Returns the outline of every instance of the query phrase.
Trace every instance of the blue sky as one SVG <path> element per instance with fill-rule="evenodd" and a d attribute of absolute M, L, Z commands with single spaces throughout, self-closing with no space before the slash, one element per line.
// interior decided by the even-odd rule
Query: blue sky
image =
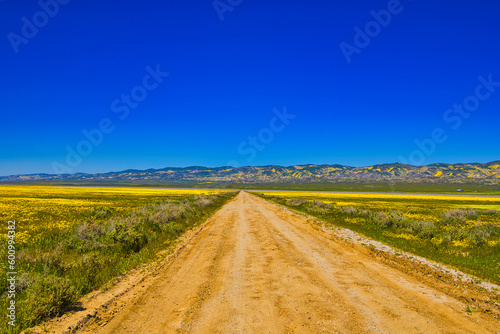
<path fill-rule="evenodd" d="M 205 166 L 322 163 L 336 163 L 357 166 L 399 161 L 420 164 L 439 162 L 486 162 L 499 159 L 500 89 L 499 2 L 407 0 L 395 1 L 263 1 L 259 0 L 181 1 L 55 1 L 2 0 L 0 4 L 1 99 L 0 146 L 0 175 L 46 172 L 102 172 L 136 168 L 201 165 Z M 453 112 L 453 104 L 465 104 L 470 111 Z M 88 138 L 81 131 L 94 134 Z"/>

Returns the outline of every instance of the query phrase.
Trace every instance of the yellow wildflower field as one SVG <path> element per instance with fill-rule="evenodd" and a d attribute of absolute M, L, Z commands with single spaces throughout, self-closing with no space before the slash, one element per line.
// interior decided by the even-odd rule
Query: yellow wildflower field
<path fill-rule="evenodd" d="M 277 196 L 285 198 L 298 198 L 306 200 L 318 200 L 326 203 L 330 203 L 340 206 L 351 206 L 355 208 L 372 210 L 377 211 L 385 211 L 396 210 L 404 212 L 407 217 L 416 220 L 424 220 L 438 222 L 440 219 L 440 214 L 448 210 L 459 208 L 472 208 L 484 210 L 500 210 L 500 196 L 464 195 L 449 195 L 415 194 L 353 193 L 301 191 L 259 191 L 259 193 L 269 196 Z M 500 226 L 500 221 L 493 216 L 484 216 L 483 222 L 493 223 Z M 476 221 L 470 221 L 468 225 L 472 227 L 478 222 Z"/>
<path fill-rule="evenodd" d="M 293 191 L 258 191 L 261 193 L 272 196 L 278 196 L 296 198 L 316 198 L 320 197 L 323 199 L 339 200 L 350 199 L 369 199 L 392 200 L 396 199 L 401 200 L 407 200 L 411 199 L 422 200 L 442 200 L 446 201 L 450 200 L 464 202 L 474 202 L 478 201 L 493 202 L 492 205 L 500 205 L 500 196 L 475 195 L 449 195 L 419 194 L 413 194 L 369 193 L 359 193 L 323 192 Z"/>
<path fill-rule="evenodd" d="M 104 187 L 71 187 L 49 186 L 17 186 L 1 185 L 0 190 L 0 240 L 5 240 L 8 221 L 16 221 L 16 243 L 26 245 L 38 242 L 48 235 L 63 232 L 73 227 L 80 222 L 85 213 L 97 207 L 109 208 L 120 215 L 142 207 L 146 204 L 158 201 L 181 199 L 188 196 L 209 195 L 222 192 L 218 190 L 186 189 L 112 188 Z"/>

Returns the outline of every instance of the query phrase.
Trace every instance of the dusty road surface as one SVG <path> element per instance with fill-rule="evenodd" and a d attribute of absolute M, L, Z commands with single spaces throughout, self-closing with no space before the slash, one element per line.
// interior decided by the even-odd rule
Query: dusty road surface
<path fill-rule="evenodd" d="M 416 279 L 378 262 L 365 253 L 331 239 L 303 219 L 248 193 L 242 192 L 235 199 L 223 207 L 215 216 L 159 275 L 134 301 L 114 310 L 110 308 L 107 315 L 83 328 L 78 332 L 107 333 L 499 333 L 500 323 L 482 314 L 467 315 L 464 304 L 423 284 Z"/>

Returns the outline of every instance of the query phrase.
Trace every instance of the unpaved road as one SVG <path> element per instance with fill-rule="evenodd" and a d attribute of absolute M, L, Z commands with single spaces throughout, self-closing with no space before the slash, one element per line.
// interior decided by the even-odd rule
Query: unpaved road
<path fill-rule="evenodd" d="M 313 227 L 309 222 L 248 193 L 241 192 L 236 198 L 224 206 L 206 226 L 192 239 L 167 268 L 131 302 L 102 316 L 101 321 L 93 322 L 78 332 L 110 333 L 499 333 L 500 322 L 479 313 L 467 315 L 464 304 L 420 282 L 415 278 L 376 261 L 366 253 L 332 239 Z"/>

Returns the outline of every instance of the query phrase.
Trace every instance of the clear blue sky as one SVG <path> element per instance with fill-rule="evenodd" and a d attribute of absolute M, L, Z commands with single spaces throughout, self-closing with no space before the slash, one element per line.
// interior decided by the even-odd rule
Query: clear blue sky
<path fill-rule="evenodd" d="M 500 159 L 500 83 L 479 88 L 481 75 L 487 81 L 500 82 L 500 1 L 429 0 L 365 1 L 221 0 L 214 5 L 213 1 L 151 1 L 64 0 L 56 9 L 53 0 L 42 0 L 47 6 L 29 0 L 2 0 L 0 4 L 1 59 L 0 66 L 0 175 L 62 171 L 102 172 L 136 168 L 201 165 L 209 166 L 320 163 L 336 163 L 356 166 L 403 160 L 424 164 L 436 162 L 485 162 Z M 465 99 L 472 110 L 467 117 L 447 110 Z M 82 131 L 97 129 L 103 121 L 106 132 L 88 141 Z M 390 7 L 390 20 L 381 13 L 377 24 L 371 11 L 379 12 Z M 373 36 L 368 41 L 356 35 L 355 26 Z M 286 107 L 287 114 L 296 115 L 283 121 L 274 117 Z M 157 80 L 147 74 L 158 69 L 161 73 Z M 122 99 L 133 92 L 139 101 Z M 441 129 L 438 142 L 431 134 L 436 129 Z M 415 140 L 424 141 L 428 146 L 418 147 Z M 355 52 L 345 56 L 346 45 Z"/>

